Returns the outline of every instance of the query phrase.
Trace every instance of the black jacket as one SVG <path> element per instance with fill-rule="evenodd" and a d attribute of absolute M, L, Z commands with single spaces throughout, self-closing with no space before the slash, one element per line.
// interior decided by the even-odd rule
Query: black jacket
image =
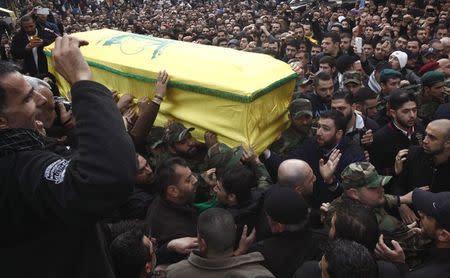
<path fill-rule="evenodd" d="M 430 191 L 437 192 L 450 191 L 450 162 L 448 161 L 442 164 L 435 166 L 431 155 L 425 153 L 422 147 L 414 146 L 409 149 L 408 155 L 403 170 L 400 174 L 395 185 L 396 187 L 396 194 L 404 194 L 418 187 L 429 185 L 430 187 Z"/>
<path fill-rule="evenodd" d="M 318 95 L 314 92 L 312 92 L 307 95 L 306 96 L 307 99 L 310 100 L 312 106 L 313 118 L 319 118 L 321 113 L 325 111 L 327 111 L 331 109 L 331 103 L 325 103 L 323 99 Z"/>
<path fill-rule="evenodd" d="M 294 274 L 293 278 L 321 278 L 321 270 L 318 261 L 308 261 L 303 264 Z M 381 260 L 377 260 L 378 270 L 378 278 L 396 278 L 403 277 L 402 272 L 398 269 L 396 265 L 390 262 Z"/>
<path fill-rule="evenodd" d="M 12 40 L 11 47 L 11 53 L 14 59 L 23 59 L 23 67 L 22 72 L 29 75 L 34 76 L 38 74 L 48 74 L 47 60 L 43 50 L 44 47 L 53 43 L 57 36 L 54 33 L 40 27 L 36 26 L 38 33 L 38 37 L 42 39 L 44 43 L 41 47 L 37 48 L 38 64 L 38 68 L 36 65 L 33 54 L 32 50 L 26 50 L 26 46 L 29 42 L 28 35 L 22 30 L 21 30 L 15 34 Z"/>
<path fill-rule="evenodd" d="M 262 264 L 278 278 L 290 278 L 295 272 L 305 261 L 314 260 L 320 260 L 323 253 L 320 245 L 326 241 L 328 237 L 324 234 L 313 232 L 308 228 L 304 230 L 296 232 L 286 232 L 279 234 L 274 234 L 270 237 L 253 245 L 250 250 L 250 252 L 261 252 L 265 259 Z"/>
<path fill-rule="evenodd" d="M 106 262 L 98 231 L 95 226 L 96 221 L 116 207 L 127 198 L 133 187 L 136 171 L 136 159 L 133 144 L 124 127 L 121 116 L 109 90 L 100 84 L 90 81 L 80 81 L 72 86 L 73 113 L 77 120 L 77 131 L 79 138 L 79 152 L 70 158 L 66 158 L 46 149 L 37 133 L 30 130 L 13 129 L 0 131 L 0 217 L 2 224 L 0 231 L 0 251 L 2 274 L 9 277 L 28 277 L 32 276 L 59 277 L 108 277 L 111 271 L 105 268 Z M 21 141 L 27 141 L 26 146 L 21 145 Z"/>
<path fill-rule="evenodd" d="M 398 152 L 403 149 L 407 149 L 412 146 L 421 144 L 424 137 L 424 130 L 422 125 L 416 124 L 410 139 L 391 122 L 389 124 L 379 129 L 374 135 L 374 139 L 372 144 L 370 147 L 370 160 L 377 170 L 382 175 L 394 175 L 395 173 L 394 169 L 395 159 Z"/>
<path fill-rule="evenodd" d="M 420 278 L 424 277 L 429 278 L 437 278 L 450 277 L 450 248 L 441 248 L 432 250 L 431 256 L 427 262 L 423 266 L 416 270 L 409 273 L 406 277 L 409 278 Z"/>
<path fill-rule="evenodd" d="M 181 255 L 167 249 L 167 245 L 171 240 L 184 237 L 197 237 L 197 211 L 190 205 L 183 206 L 175 204 L 158 196 L 152 203 L 147 212 L 147 222 L 150 226 L 151 231 L 151 235 L 157 239 L 159 248 L 157 254 L 158 264 L 172 264 L 184 259 L 186 255 Z"/>
<path fill-rule="evenodd" d="M 312 204 L 311 204 L 313 208 L 320 208 L 321 204 L 325 202 L 330 202 L 342 194 L 342 188 L 338 187 L 338 189 L 334 191 L 330 191 L 327 184 L 324 182 L 319 169 L 319 160 L 323 158 L 326 162 L 328 158 L 328 155 L 325 150 L 318 145 L 314 137 L 306 140 L 304 143 L 299 145 L 292 153 L 288 155 L 287 159 L 301 159 L 308 163 L 312 169 L 317 179 L 313 189 Z M 351 142 L 351 139 L 346 136 L 343 138 L 336 148 L 341 151 L 342 155 L 335 172 L 335 177 L 339 183 L 341 173 L 348 165 L 354 162 L 365 161 L 364 153 L 360 146 Z M 267 168 L 276 172 L 282 160 L 278 155 L 272 153 L 269 159 L 265 160 L 264 162 Z"/>

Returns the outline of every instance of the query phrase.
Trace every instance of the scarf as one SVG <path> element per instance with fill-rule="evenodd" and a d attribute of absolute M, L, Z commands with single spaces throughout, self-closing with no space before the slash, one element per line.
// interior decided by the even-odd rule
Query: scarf
<path fill-rule="evenodd" d="M 373 71 L 369 78 L 368 85 L 373 91 L 379 94 L 380 92 L 381 94 L 381 87 L 377 81 L 375 77 L 375 71 Z"/>
<path fill-rule="evenodd" d="M 24 129 L 20 128 L 18 129 L 8 129 L 0 130 L 0 157 L 13 153 L 17 152 L 37 150 L 45 150 L 50 141 L 36 131 L 29 129 Z"/>

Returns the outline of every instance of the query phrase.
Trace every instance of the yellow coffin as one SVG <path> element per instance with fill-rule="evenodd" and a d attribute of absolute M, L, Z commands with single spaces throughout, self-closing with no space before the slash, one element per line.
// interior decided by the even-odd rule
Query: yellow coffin
<path fill-rule="evenodd" d="M 122 93 L 128 92 L 137 97 L 153 95 L 155 81 L 159 71 L 165 69 L 170 75 L 169 88 L 155 124 L 163 126 L 169 118 L 181 121 L 188 127 L 195 127 L 194 136 L 202 140 L 204 131 L 210 130 L 218 134 L 219 140 L 231 146 L 242 144 L 253 146 L 258 153 L 272 143 L 287 125 L 286 109 L 288 105 L 294 88 L 296 75 L 287 64 L 264 54 L 257 54 L 216 47 L 163 39 L 105 29 L 74 34 L 73 36 L 89 41 L 89 46 L 82 47 L 82 52 L 92 70 L 94 80 Z M 63 94 L 68 95 L 69 87 L 62 77 L 57 75 L 58 86 Z M 52 44 L 45 49 L 49 60 L 49 71 L 55 74 L 51 59 Z"/>

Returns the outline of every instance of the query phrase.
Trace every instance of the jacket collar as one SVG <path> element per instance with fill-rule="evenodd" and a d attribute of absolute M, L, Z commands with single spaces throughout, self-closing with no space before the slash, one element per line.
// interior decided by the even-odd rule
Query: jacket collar
<path fill-rule="evenodd" d="M 265 260 L 261 253 L 257 252 L 249 253 L 244 255 L 236 256 L 221 258 L 215 258 L 213 259 L 209 258 L 205 258 L 194 252 L 191 252 L 188 258 L 188 262 L 193 265 L 197 267 L 202 269 L 215 270 L 220 270 L 229 269 L 246 264 L 253 263 L 259 263 Z"/>

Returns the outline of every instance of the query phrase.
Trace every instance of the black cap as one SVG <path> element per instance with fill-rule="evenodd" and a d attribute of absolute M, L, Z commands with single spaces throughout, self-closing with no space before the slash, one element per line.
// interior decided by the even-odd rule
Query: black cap
<path fill-rule="evenodd" d="M 264 208 L 266 212 L 270 217 L 274 221 L 283 224 L 298 224 L 307 218 L 308 211 L 308 207 L 304 199 L 300 195 L 300 194 L 289 188 L 283 187 L 275 187 L 270 193 L 270 195 L 266 199 L 264 203 Z"/>
<path fill-rule="evenodd" d="M 419 189 L 414 189 L 412 196 L 412 201 L 415 208 L 423 213 L 428 216 L 435 218 L 437 222 L 441 226 L 448 231 L 450 231 L 450 192 L 446 192 L 434 193 L 426 191 Z"/>

